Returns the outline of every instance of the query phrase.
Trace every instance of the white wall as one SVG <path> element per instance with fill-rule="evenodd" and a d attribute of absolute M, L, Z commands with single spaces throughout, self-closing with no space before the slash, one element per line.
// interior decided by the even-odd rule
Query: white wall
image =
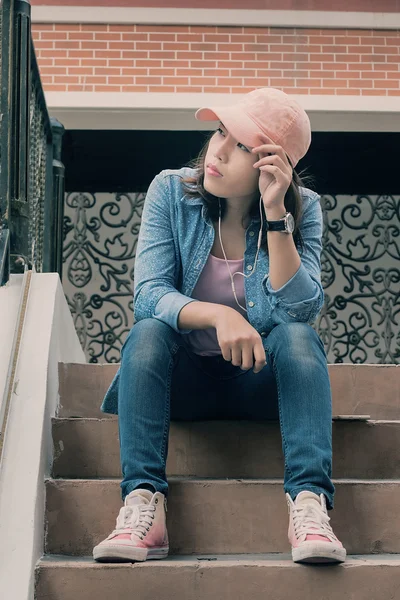
<path fill-rule="evenodd" d="M 50 473 L 52 458 L 51 418 L 55 413 L 58 402 L 58 362 L 87 362 L 80 345 L 58 275 L 51 274 L 32 274 L 16 369 L 0 467 L 0 598 L 11 598 L 15 600 L 34 600 L 34 566 L 43 553 L 44 540 L 45 479 Z M 11 293 L 8 289 L 8 296 L 11 303 Z"/>
<path fill-rule="evenodd" d="M 9 282 L 4 286 L 0 288 L 0 431 L 6 407 L 7 397 L 8 382 L 10 374 L 10 362 L 13 348 L 15 327 L 17 322 L 20 300 L 22 291 L 23 275 L 11 275 Z M 2 440 L 0 441 L 1 446 Z"/>

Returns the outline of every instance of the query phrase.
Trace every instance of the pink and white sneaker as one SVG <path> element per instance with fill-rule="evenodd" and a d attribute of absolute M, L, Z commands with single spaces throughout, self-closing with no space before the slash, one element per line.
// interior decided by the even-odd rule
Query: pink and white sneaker
<path fill-rule="evenodd" d="M 150 559 L 161 559 L 168 556 L 169 544 L 166 523 L 167 502 L 165 496 L 159 492 L 154 493 L 145 489 L 136 489 L 125 497 L 124 505 L 120 510 L 116 523 L 116 529 L 104 540 L 93 549 L 93 556 L 96 561 L 103 562 L 123 562 L 144 561 Z"/>
<path fill-rule="evenodd" d="M 318 495 L 308 491 L 298 493 L 294 503 L 289 494 L 286 494 L 289 511 L 289 528 L 288 535 L 292 548 L 292 557 L 294 562 L 299 563 L 341 563 L 345 561 L 346 555 L 346 550 L 334 534 L 329 523 L 330 519 L 327 513 L 325 494 Z"/>

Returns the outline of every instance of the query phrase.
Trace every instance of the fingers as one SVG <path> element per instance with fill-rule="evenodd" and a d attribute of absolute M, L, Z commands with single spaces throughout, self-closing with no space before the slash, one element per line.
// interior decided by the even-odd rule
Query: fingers
<path fill-rule="evenodd" d="M 242 360 L 241 369 L 244 370 L 248 370 L 252 368 L 253 364 L 253 350 L 251 346 L 248 346 L 242 349 Z"/>
<path fill-rule="evenodd" d="M 231 361 L 232 358 L 231 353 L 231 349 L 230 347 L 225 345 L 221 345 L 221 353 L 223 357 L 226 361 Z"/>
<path fill-rule="evenodd" d="M 242 349 L 240 345 L 236 344 L 231 348 L 232 359 L 231 361 L 234 366 L 241 366 L 242 362 Z"/>
<path fill-rule="evenodd" d="M 268 143 L 266 143 L 252 148 L 251 152 L 256 154 L 275 155 L 279 157 L 283 162 L 283 163 L 292 169 L 291 165 L 287 156 L 285 152 L 281 146 Z"/>
<path fill-rule="evenodd" d="M 277 154 L 281 156 L 282 158 L 286 157 L 286 155 L 282 147 L 282 146 L 274 144 L 268 143 L 263 143 L 258 146 L 253 147 L 252 149 L 252 153 L 258 153 L 262 152 L 268 154 Z"/>
<path fill-rule="evenodd" d="M 261 358 L 261 361 L 255 363 L 254 362 L 254 350 L 252 346 L 247 346 L 241 347 L 239 346 L 231 348 L 232 358 L 231 363 L 235 366 L 239 366 L 243 370 L 248 370 L 252 368 L 254 363 L 257 369 L 254 373 L 259 371 L 264 367 L 266 363 L 265 358 L 265 352 L 262 347 L 262 351 L 264 354 L 264 358 Z"/>
<path fill-rule="evenodd" d="M 287 187 L 287 181 L 288 177 L 279 167 L 271 165 L 260 166 L 260 171 L 268 172 L 272 174 L 275 178 L 279 185 L 280 184 L 283 188 L 286 184 Z"/>
<path fill-rule="evenodd" d="M 279 155 L 273 155 L 267 156 L 262 158 L 252 165 L 255 169 L 265 165 L 271 165 L 276 166 L 284 172 L 291 173 L 292 169 L 288 163 L 283 161 Z"/>
<path fill-rule="evenodd" d="M 266 358 L 266 354 L 262 343 L 260 338 L 258 342 L 255 345 L 253 349 L 253 350 L 255 361 L 253 370 L 255 374 L 261 371 L 267 363 Z"/>
<path fill-rule="evenodd" d="M 224 350 L 221 348 L 224 359 L 231 362 L 233 366 L 238 366 L 243 370 L 249 370 L 253 367 L 254 373 L 258 373 L 264 368 L 267 363 L 266 358 L 266 354 L 261 339 L 255 343 L 257 344 L 247 346 L 235 345 L 230 348 Z"/>

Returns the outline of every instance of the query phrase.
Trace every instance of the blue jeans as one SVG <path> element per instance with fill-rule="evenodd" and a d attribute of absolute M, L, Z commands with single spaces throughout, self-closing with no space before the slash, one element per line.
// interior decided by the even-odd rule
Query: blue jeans
<path fill-rule="evenodd" d="M 294 499 L 300 491 L 307 490 L 326 496 L 328 508 L 333 509 L 334 486 L 331 480 L 332 450 L 332 415 L 330 383 L 324 346 L 318 335 L 310 325 L 303 323 L 280 324 L 273 328 L 267 337 L 261 338 L 266 352 L 267 365 L 256 375 L 252 369 L 246 371 L 219 356 L 205 357 L 197 355 L 190 350 L 185 339 L 168 325 L 154 317 L 136 322 L 122 347 L 118 399 L 120 450 L 123 479 L 121 483 L 122 498 L 143 484 L 149 484 L 168 497 L 168 485 L 166 474 L 170 420 L 190 421 L 224 419 L 267 420 L 279 418 L 284 456 L 284 490 Z"/>

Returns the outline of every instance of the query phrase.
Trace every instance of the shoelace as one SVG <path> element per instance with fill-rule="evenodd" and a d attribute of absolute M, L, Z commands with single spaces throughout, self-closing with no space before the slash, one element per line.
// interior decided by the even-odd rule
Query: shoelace
<path fill-rule="evenodd" d="M 306 504 L 302 506 L 293 506 L 293 519 L 296 538 L 304 540 L 308 534 L 313 534 L 327 537 L 332 542 L 337 540 L 329 523 L 330 517 L 324 512 L 309 504 Z"/>
<path fill-rule="evenodd" d="M 153 505 L 139 504 L 140 505 L 126 506 L 121 508 L 118 517 L 117 516 L 116 528 L 109 537 L 123 533 L 133 533 L 139 537 L 143 536 L 149 529 L 154 518 L 153 514 L 157 508 Z M 145 520 L 147 516 L 149 520 Z"/>

